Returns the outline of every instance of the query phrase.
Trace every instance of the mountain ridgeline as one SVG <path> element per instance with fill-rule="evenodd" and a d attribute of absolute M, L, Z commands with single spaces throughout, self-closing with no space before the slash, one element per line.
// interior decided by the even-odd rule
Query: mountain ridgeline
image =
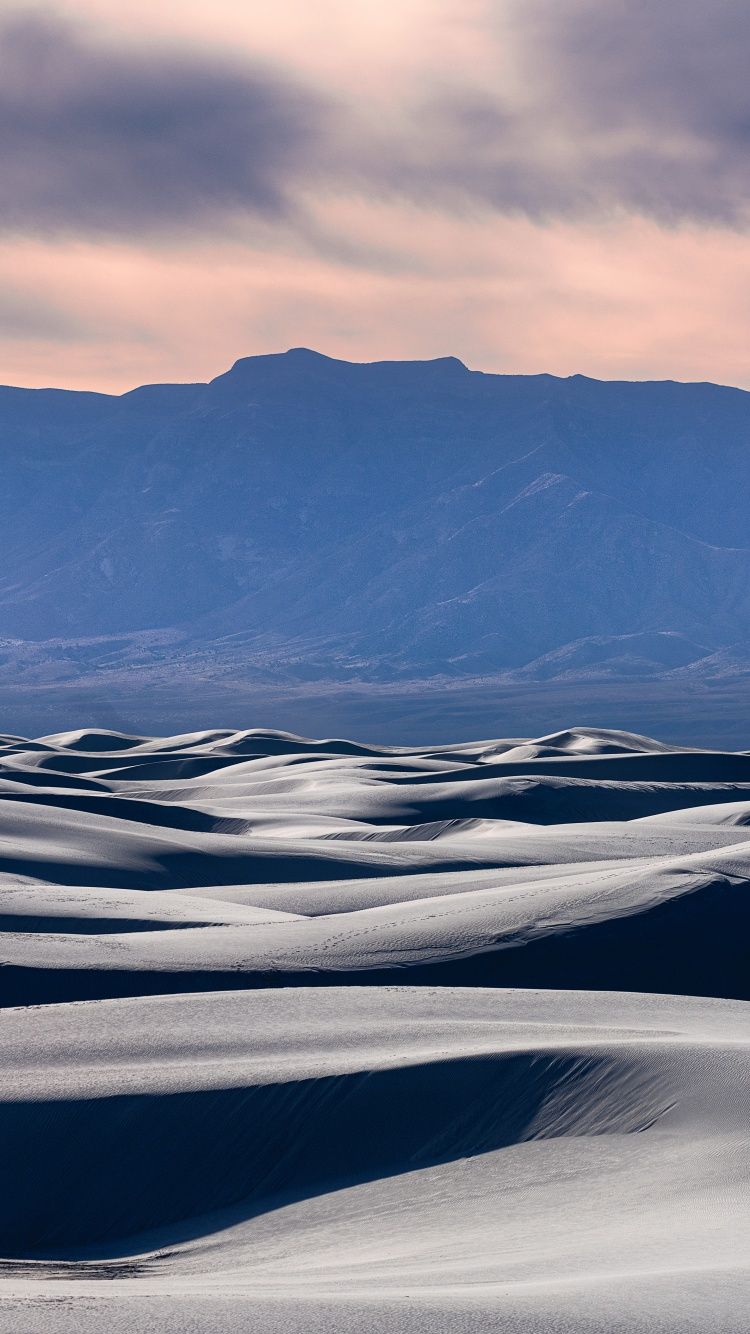
<path fill-rule="evenodd" d="M 120 396 L 50 390 L 0 389 L 2 553 L 0 573 L 0 652 L 8 670 L 34 670 L 46 680 L 73 679 L 94 671 L 200 663 L 202 672 L 239 672 L 260 680 L 398 680 L 491 675 L 523 680 L 622 679 L 686 675 L 710 681 L 750 671 L 750 393 L 709 384 L 597 382 L 584 377 L 493 375 L 470 371 L 457 360 L 352 364 L 296 348 L 284 354 L 246 358 L 208 384 L 146 386 Z"/>

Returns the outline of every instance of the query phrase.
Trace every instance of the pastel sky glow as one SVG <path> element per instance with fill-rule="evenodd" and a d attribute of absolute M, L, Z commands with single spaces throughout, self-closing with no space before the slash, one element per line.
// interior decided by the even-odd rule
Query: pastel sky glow
<path fill-rule="evenodd" d="M 206 379 L 240 357 L 302 344 L 354 360 L 455 355 L 477 369 L 630 378 L 710 379 L 750 387 L 747 333 L 750 308 L 750 6 L 742 0 L 428 0 L 280 0 L 273 5 L 246 0 L 60 0 L 52 6 L 10 1 L 0 8 L 0 381 L 121 391 L 143 381 Z"/>

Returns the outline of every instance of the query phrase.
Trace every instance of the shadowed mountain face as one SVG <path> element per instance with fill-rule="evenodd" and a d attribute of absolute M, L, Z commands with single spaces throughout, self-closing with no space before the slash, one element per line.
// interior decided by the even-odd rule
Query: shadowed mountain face
<path fill-rule="evenodd" d="M 175 659 L 204 677 L 241 672 L 258 680 L 404 679 L 495 674 L 523 680 L 613 679 L 673 676 L 715 680 L 746 672 L 750 661 L 750 393 L 706 384 L 611 384 L 576 378 L 494 376 L 468 371 L 458 360 L 353 365 L 297 348 L 283 355 L 244 359 L 208 385 L 148 386 L 119 397 L 58 391 L 0 390 L 3 552 L 0 573 L 0 681 L 26 671 L 29 681 L 74 680 L 105 671 L 168 673 Z"/>

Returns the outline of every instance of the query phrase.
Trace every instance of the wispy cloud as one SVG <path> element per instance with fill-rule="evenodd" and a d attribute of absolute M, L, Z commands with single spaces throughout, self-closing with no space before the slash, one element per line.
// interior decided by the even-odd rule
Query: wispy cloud
<path fill-rule="evenodd" d="M 0 222 L 7 227 L 127 234 L 156 228 L 204 229 L 236 217 L 296 218 L 303 233 L 310 223 L 302 202 L 312 191 L 335 197 L 401 197 L 428 209 L 486 209 L 538 218 L 593 216 L 622 209 L 670 223 L 703 218 L 744 227 L 750 205 L 750 98 L 745 56 L 750 46 L 750 9 L 744 0 L 689 0 L 659 5 L 636 0 L 497 0 L 472 20 L 485 48 L 483 78 L 462 66 L 423 64 L 416 46 L 411 67 L 381 91 L 366 84 L 358 98 L 347 76 L 337 91 L 278 66 L 188 48 L 98 41 L 88 30 L 45 15 L 9 18 L 0 32 Z"/>
<path fill-rule="evenodd" d="M 7 282 L 0 284 L 0 340 L 9 339 L 15 341 L 55 340 L 64 343 L 80 339 L 95 332 L 74 310 L 68 309 L 31 288 Z"/>
<path fill-rule="evenodd" d="M 750 83 L 747 76 L 747 54 L 750 47 L 750 9 L 745 0 L 681 0 L 677 3 L 657 3 L 647 0 L 512 0 L 511 8 L 500 4 L 496 35 L 514 33 L 533 108 L 526 137 L 527 155 L 535 157 L 536 127 L 542 125 L 561 149 L 557 175 L 570 182 L 570 196 L 583 202 L 612 203 L 665 220 L 707 218 L 745 225 L 750 201 Z"/>
<path fill-rule="evenodd" d="M 477 207 L 547 219 L 632 213 L 671 224 L 702 219 L 744 229 L 750 217 L 750 82 L 747 76 L 747 53 L 750 48 L 750 9 L 745 0 L 688 0 L 657 4 L 644 0 L 494 0 L 474 22 L 484 49 L 482 71 L 447 63 L 440 77 L 415 65 L 413 84 L 403 89 L 399 120 L 391 119 L 386 133 L 360 131 L 356 149 L 340 160 L 341 171 L 359 179 L 361 189 L 386 189 L 433 208 L 467 209 Z"/>
<path fill-rule="evenodd" d="M 325 114 L 323 100 L 290 78 L 246 63 L 190 52 L 97 44 L 81 30 L 48 16 L 14 16 L 0 29 L 0 224 L 15 230 L 127 233 L 150 228 L 191 229 L 237 211 L 254 211 L 267 217 L 284 215 L 290 209 L 286 178 L 304 159 Z"/>

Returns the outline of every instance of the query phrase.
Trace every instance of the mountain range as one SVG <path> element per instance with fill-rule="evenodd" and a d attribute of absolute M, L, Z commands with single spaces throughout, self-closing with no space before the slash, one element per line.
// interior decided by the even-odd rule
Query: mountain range
<path fill-rule="evenodd" d="M 675 680 L 725 681 L 750 674 L 750 393 L 706 383 L 607 383 L 582 377 L 493 375 L 469 370 L 457 359 L 350 364 L 299 347 L 282 354 L 245 358 L 208 384 L 148 385 L 119 396 L 58 390 L 0 389 L 2 556 L 0 563 L 0 683 L 194 679 L 292 683 L 495 679 L 513 682 Z"/>

